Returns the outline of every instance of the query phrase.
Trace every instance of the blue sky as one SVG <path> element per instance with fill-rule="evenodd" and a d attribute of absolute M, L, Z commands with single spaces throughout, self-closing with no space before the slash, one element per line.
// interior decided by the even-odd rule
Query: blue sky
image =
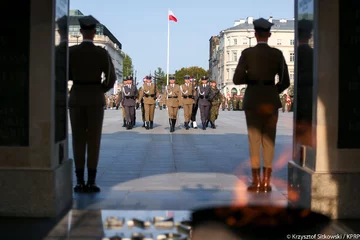
<path fill-rule="evenodd" d="M 209 46 L 209 40 L 211 36 L 216 35 L 222 30 L 233 26 L 234 21 L 248 16 L 269 18 L 268 17 L 293 19 L 294 15 L 294 0 L 226 0 L 222 1 L 208 0 L 96 0 L 70 0 L 70 9 L 78 9 L 86 15 L 92 14 L 113 33 L 123 45 L 123 51 L 131 56 L 139 79 L 160 67 L 166 72 L 167 47 L 167 16 L 169 7 L 178 19 L 178 23 L 170 22 L 170 74 L 183 67 L 198 66 L 208 70 Z"/>

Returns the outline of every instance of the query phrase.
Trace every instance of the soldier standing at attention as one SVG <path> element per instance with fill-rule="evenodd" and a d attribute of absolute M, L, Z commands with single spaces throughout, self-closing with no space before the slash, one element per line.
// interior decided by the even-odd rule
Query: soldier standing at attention
<path fill-rule="evenodd" d="M 175 79 L 174 75 L 169 77 L 170 84 L 166 86 L 165 91 L 165 98 L 166 104 L 168 111 L 170 128 L 170 132 L 174 132 L 175 130 L 175 126 L 177 118 L 177 115 L 180 104 L 180 97 L 181 97 L 179 85 L 175 84 Z"/>
<path fill-rule="evenodd" d="M 142 115 L 142 119 L 143 123 L 142 127 L 145 127 L 145 109 L 143 96 L 144 96 L 143 92 L 143 88 L 146 82 L 146 76 L 143 80 L 143 86 L 141 86 L 138 92 L 139 92 L 139 97 L 138 102 L 140 102 L 141 111 Z M 141 96 L 143 97 L 140 97 Z"/>
<path fill-rule="evenodd" d="M 210 85 L 207 84 L 208 80 L 208 77 L 204 76 L 201 79 L 202 83 L 199 87 L 198 85 L 198 91 L 197 95 L 198 99 L 198 105 L 200 110 L 202 125 L 202 129 L 205 130 L 206 130 L 206 124 L 208 120 L 209 116 L 209 112 L 211 104 L 210 102 L 211 96 L 211 89 Z"/>
<path fill-rule="evenodd" d="M 145 119 L 146 123 L 145 126 L 146 130 L 153 129 L 153 124 L 155 109 L 156 99 L 158 96 L 158 90 L 157 92 L 155 88 L 156 88 L 155 84 L 151 83 L 151 76 L 146 76 L 145 78 L 145 82 L 139 95 L 140 100 L 141 99 L 143 98 L 145 113 Z"/>
<path fill-rule="evenodd" d="M 127 79 L 127 84 L 123 86 L 123 97 L 122 101 L 125 108 L 126 116 L 126 124 L 127 130 L 128 130 L 132 129 L 135 124 L 134 120 L 135 118 L 134 114 L 135 114 L 136 99 L 138 98 L 138 91 L 135 85 L 132 84 L 133 78 L 132 76 L 128 76 Z"/>
<path fill-rule="evenodd" d="M 271 191 L 270 179 L 272 170 L 272 163 L 273 159 L 279 108 L 282 107 L 279 95 L 290 86 L 289 75 L 287 65 L 281 51 L 268 45 L 268 39 L 271 35 L 270 30 L 273 24 L 262 18 L 254 21 L 255 34 L 258 44 L 254 47 L 248 48 L 243 51 L 233 77 L 233 81 L 235 85 L 247 84 L 243 105 L 244 107 L 248 132 L 249 146 L 253 180 L 248 190 L 257 192 L 261 191 L 266 192 Z M 262 150 L 264 163 L 263 166 L 263 180 L 260 179 L 260 148 L 262 144 Z M 279 81 L 275 86 L 275 77 L 278 73 Z"/>
<path fill-rule="evenodd" d="M 93 40 L 95 36 L 97 20 L 91 16 L 87 16 L 79 19 L 81 29 L 80 31 L 83 36 L 83 42 L 79 45 L 71 47 L 69 53 L 69 78 L 74 82 L 69 100 L 71 129 L 72 129 L 73 147 L 73 151 L 76 171 L 77 183 L 74 189 L 75 192 L 99 192 L 100 188 L 95 184 L 99 156 L 105 103 L 104 98 L 104 94 L 112 88 L 116 80 L 115 70 L 111 59 L 108 53 L 105 49 L 94 45 Z M 86 186 L 84 180 L 85 157 L 87 150 L 87 158 L 88 180 Z M 106 80 L 102 82 L 101 76 L 103 72 L 106 76 Z"/>
<path fill-rule="evenodd" d="M 184 118 L 185 120 L 184 125 L 187 131 L 189 128 L 189 124 L 191 119 L 193 106 L 195 102 L 194 99 L 196 95 L 196 92 L 193 86 L 194 85 L 190 83 L 190 76 L 188 75 L 187 74 L 184 78 L 185 82 L 184 84 L 180 86 L 180 88 L 182 96 L 182 100 L 184 111 Z"/>
<path fill-rule="evenodd" d="M 124 101 L 123 94 L 123 88 L 121 88 L 118 93 L 117 104 L 120 105 L 122 111 L 123 123 L 122 127 L 126 127 L 126 116 L 125 107 L 123 105 L 123 99 Z M 127 83 L 127 79 L 125 76 L 123 79 L 123 85 L 126 85 Z"/>
<path fill-rule="evenodd" d="M 211 86 L 211 97 L 212 95 L 211 104 L 209 120 L 211 125 L 211 128 L 216 129 L 215 122 L 216 119 L 218 118 L 220 105 L 222 100 L 222 97 L 219 90 L 216 86 L 216 81 L 214 80 L 212 80 L 210 84 Z"/>
<path fill-rule="evenodd" d="M 196 97 L 194 101 L 194 103 L 192 107 L 191 121 L 190 126 L 194 128 L 195 129 L 197 129 L 196 117 L 198 108 L 198 98 Z M 190 80 L 194 89 L 195 92 L 197 92 L 198 87 L 196 83 L 196 79 L 195 81 L 192 77 Z"/>

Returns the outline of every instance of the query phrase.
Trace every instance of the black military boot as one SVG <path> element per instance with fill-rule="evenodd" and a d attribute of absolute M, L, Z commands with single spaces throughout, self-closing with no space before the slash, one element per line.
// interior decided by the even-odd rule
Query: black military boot
<path fill-rule="evenodd" d="M 150 121 L 150 129 L 153 129 L 153 121 Z"/>
<path fill-rule="evenodd" d="M 122 127 L 126 127 L 126 119 L 123 119 L 123 123 Z"/>
<path fill-rule="evenodd" d="M 146 126 L 145 122 L 144 121 L 142 127 L 145 128 Z"/>
<path fill-rule="evenodd" d="M 172 121 L 172 132 L 174 132 L 175 131 L 176 119 L 171 119 Z"/>
<path fill-rule="evenodd" d="M 253 168 L 252 171 L 252 183 L 247 187 L 248 191 L 253 192 L 259 192 L 261 187 L 260 170 L 260 168 L 257 169 Z"/>
<path fill-rule="evenodd" d="M 81 193 L 86 191 L 86 187 L 84 179 L 84 169 L 76 169 L 75 174 L 76 172 L 77 182 L 77 183 L 75 187 L 74 188 L 74 192 Z"/>
<path fill-rule="evenodd" d="M 215 122 L 211 122 L 210 120 L 211 127 L 212 129 L 216 129 Z"/>
<path fill-rule="evenodd" d="M 87 192 L 91 192 L 89 193 L 96 192 L 100 192 L 100 187 L 96 185 L 96 182 L 95 184 L 97 170 L 95 169 L 88 169 L 88 181 L 86 186 L 87 190 Z"/>
<path fill-rule="evenodd" d="M 149 122 L 150 121 L 146 121 L 145 129 L 148 130 L 150 129 Z"/>
<path fill-rule="evenodd" d="M 207 120 L 206 123 L 206 127 L 210 126 L 209 125 L 209 122 L 211 121 Z"/>
<path fill-rule="evenodd" d="M 206 130 L 206 122 L 202 122 L 202 129 L 205 130 Z"/>
<path fill-rule="evenodd" d="M 127 122 L 127 126 L 126 129 L 128 130 L 132 129 L 132 124 L 129 120 L 129 122 Z"/>
<path fill-rule="evenodd" d="M 185 126 L 186 130 L 189 130 L 190 126 L 189 128 L 189 122 L 185 122 Z"/>

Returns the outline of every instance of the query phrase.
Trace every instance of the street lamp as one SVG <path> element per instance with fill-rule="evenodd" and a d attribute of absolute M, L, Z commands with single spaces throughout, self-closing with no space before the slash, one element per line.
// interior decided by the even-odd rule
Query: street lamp
<path fill-rule="evenodd" d="M 78 35 L 72 35 L 70 36 L 77 39 L 77 46 L 78 44 L 78 39 L 82 36 Z"/>

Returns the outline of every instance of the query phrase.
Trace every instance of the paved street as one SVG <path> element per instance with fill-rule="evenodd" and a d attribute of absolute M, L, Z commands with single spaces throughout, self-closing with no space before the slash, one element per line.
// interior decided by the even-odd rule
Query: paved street
<path fill-rule="evenodd" d="M 270 194 L 250 194 L 246 192 L 246 186 L 250 173 L 247 134 L 244 113 L 240 111 L 221 112 L 217 123 L 217 129 L 208 129 L 204 131 L 200 129 L 184 130 L 183 125 L 183 111 L 180 111 L 175 133 L 169 134 L 168 118 L 166 110 L 156 110 L 155 117 L 155 129 L 147 130 L 141 127 L 141 111 L 137 110 L 137 127 L 131 130 L 127 130 L 122 127 L 121 111 L 107 110 L 105 116 L 97 182 L 102 188 L 102 192 L 97 194 L 75 194 L 74 209 L 111 209 L 188 210 L 198 206 L 227 204 L 231 203 L 272 204 L 283 205 L 287 203 L 286 181 L 287 177 L 287 163 L 291 155 L 292 133 L 292 113 L 280 113 L 278 126 L 276 152 L 274 167 L 274 191 Z M 71 138 L 70 129 L 70 155 L 72 159 Z"/>

